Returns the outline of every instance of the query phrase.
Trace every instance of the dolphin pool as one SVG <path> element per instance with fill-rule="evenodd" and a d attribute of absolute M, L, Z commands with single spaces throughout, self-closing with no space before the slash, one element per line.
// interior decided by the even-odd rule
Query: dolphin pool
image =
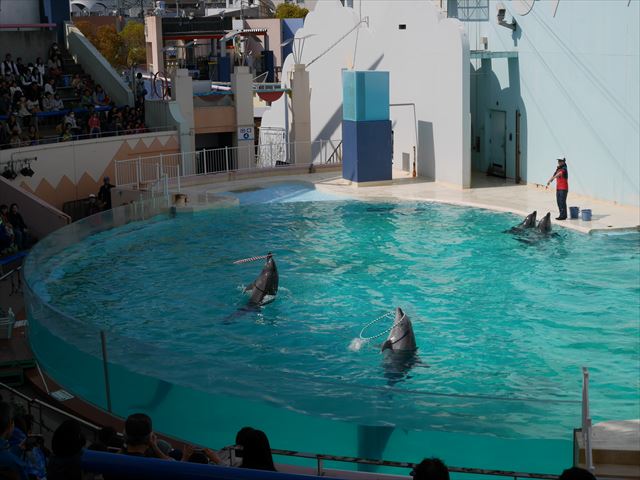
<path fill-rule="evenodd" d="M 246 424 L 265 429 L 274 448 L 412 461 L 434 454 L 457 466 L 557 473 L 572 463 L 572 429 L 580 427 L 581 366 L 590 367 L 591 412 L 595 422 L 639 417 L 640 234 L 588 236 L 557 228 L 554 235 L 523 239 L 505 232 L 522 219 L 486 210 L 419 202 L 360 202 L 324 195 L 308 187 L 289 184 L 227 193 L 238 205 L 172 216 L 162 214 L 105 231 L 99 217 L 84 220 L 84 233 L 59 248 L 62 233 L 40 243 L 25 264 L 31 344 L 40 362 L 66 389 L 104 408 L 106 404 L 100 352 L 99 330 L 107 332 L 113 411 L 122 416 L 141 410 L 150 414 L 158 431 L 217 447 L 232 443 L 236 431 Z M 398 365 L 378 352 L 383 337 L 353 348 L 363 326 L 398 306 L 412 319 L 419 351 L 415 363 Z M 264 261 L 234 265 L 235 260 L 274 252 L 281 279 L 276 301 L 259 309 L 249 309 L 242 289 L 258 275 Z M 387 317 L 366 331 L 374 335 L 392 325 Z"/>

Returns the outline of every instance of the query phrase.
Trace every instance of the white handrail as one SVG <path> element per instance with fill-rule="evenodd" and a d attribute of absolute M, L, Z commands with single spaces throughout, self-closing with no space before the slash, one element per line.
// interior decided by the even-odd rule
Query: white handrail
<path fill-rule="evenodd" d="M 594 471 L 595 469 L 593 462 L 591 439 L 591 433 L 592 421 L 590 416 L 589 401 L 589 373 L 587 367 L 582 367 L 583 373 L 582 404 L 582 431 L 585 454 L 585 466 L 590 471 Z"/>
<path fill-rule="evenodd" d="M 258 170 L 268 168 L 299 167 L 311 164 L 340 164 L 342 141 L 329 139 L 309 142 L 267 142 L 256 145 L 229 147 L 171 154 L 162 154 L 158 156 L 140 156 L 136 158 L 116 161 L 116 179 L 118 186 L 132 186 L 136 188 L 148 187 L 161 180 L 163 174 L 167 174 L 171 180 L 200 175 L 208 175 L 233 171 Z M 311 159 L 304 164 L 295 162 L 295 152 L 304 148 L 310 149 Z"/>

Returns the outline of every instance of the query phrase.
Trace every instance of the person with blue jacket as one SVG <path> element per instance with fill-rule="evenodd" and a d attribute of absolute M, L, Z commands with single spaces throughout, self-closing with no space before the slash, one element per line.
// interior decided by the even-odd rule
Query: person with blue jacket
<path fill-rule="evenodd" d="M 13 433 L 14 429 L 13 410 L 10 404 L 0 401 L 0 473 L 3 478 L 9 478 L 23 480 L 28 480 L 28 474 L 27 467 L 23 461 L 15 455 L 9 440 Z"/>

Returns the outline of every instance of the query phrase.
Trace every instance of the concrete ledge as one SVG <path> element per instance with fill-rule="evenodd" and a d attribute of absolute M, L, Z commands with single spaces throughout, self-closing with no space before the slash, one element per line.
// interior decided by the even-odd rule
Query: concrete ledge
<path fill-rule="evenodd" d="M 348 185 L 353 186 L 358 188 L 365 187 L 374 187 L 392 185 L 394 181 L 390 180 L 385 180 L 387 181 L 382 181 L 360 182 L 356 182 L 350 181 Z"/>

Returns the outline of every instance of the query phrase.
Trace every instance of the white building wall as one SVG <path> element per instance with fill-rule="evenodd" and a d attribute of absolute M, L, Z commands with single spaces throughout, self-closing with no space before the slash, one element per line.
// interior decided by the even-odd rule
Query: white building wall
<path fill-rule="evenodd" d="M 554 171 L 557 156 L 566 156 L 569 168 L 570 204 L 571 192 L 637 207 L 640 203 L 640 2 L 636 0 L 573 0 L 525 2 L 513 0 L 490 0 L 487 22 L 465 22 L 472 48 L 481 49 L 480 37 L 487 36 L 489 51 L 518 51 L 518 69 L 509 72 L 506 59 L 493 60 L 491 68 L 485 69 L 474 87 L 475 134 L 487 138 L 482 132 L 482 123 L 489 109 L 497 108 L 508 112 L 510 121 L 507 131 L 512 132 L 515 125 L 515 108 L 521 110 L 521 173 L 526 183 L 545 184 Z M 498 5 L 506 8 L 506 21 L 516 20 L 518 27 L 515 32 L 497 24 L 496 17 Z M 474 153 L 475 167 L 485 172 L 487 164 L 478 153 Z M 508 155 L 512 162 L 515 155 L 513 142 L 508 142 Z"/>
<path fill-rule="evenodd" d="M 2 0 L 0 7 L 0 24 L 33 24 L 40 23 L 40 0 Z"/>
<path fill-rule="evenodd" d="M 458 20 L 444 18 L 432 4 L 407 0 L 388 2 L 373 0 L 355 1 L 353 9 L 345 7 L 337 0 L 319 1 L 314 11 L 307 16 L 304 28 L 295 33 L 298 40 L 306 37 L 300 57 L 310 73 L 311 99 L 311 139 L 316 140 L 341 137 L 342 104 L 341 70 L 345 68 L 360 70 L 385 70 L 390 72 L 390 104 L 409 104 L 391 108 L 391 117 L 394 133 L 394 168 L 401 168 L 402 153 L 413 155 L 413 150 L 420 142 L 418 164 L 423 166 L 421 174 L 434 173 L 436 180 L 467 188 L 470 180 L 470 137 L 468 69 L 469 63 L 467 40 L 461 24 Z M 279 100 L 263 118 L 262 126 L 284 126 L 284 100 Z M 358 23 L 360 19 L 369 16 L 369 28 L 365 25 L 348 35 L 327 53 L 323 53 Z M 283 66 L 283 76 L 287 85 L 293 60 L 290 55 Z M 420 132 L 432 132 L 432 136 L 425 134 L 420 139 Z M 297 41 L 296 51 L 300 50 L 301 40 Z M 418 129 L 418 124 L 429 127 Z"/>

